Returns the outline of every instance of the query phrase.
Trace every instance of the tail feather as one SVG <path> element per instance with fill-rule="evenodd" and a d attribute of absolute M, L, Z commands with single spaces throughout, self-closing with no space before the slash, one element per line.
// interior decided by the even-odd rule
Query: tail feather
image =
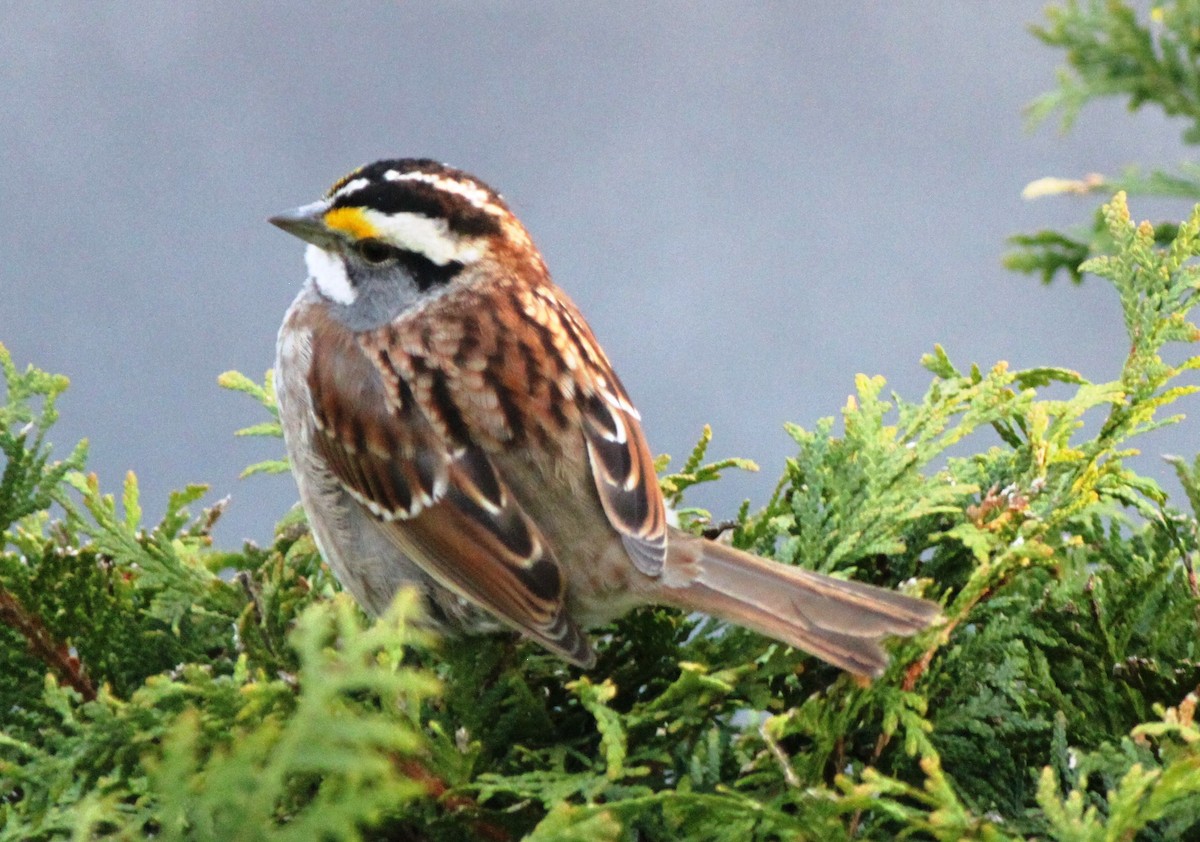
<path fill-rule="evenodd" d="M 909 636 L 925 628 L 940 617 L 940 607 L 934 603 L 859 582 L 838 579 L 759 558 L 724 545 L 674 532 L 660 599 L 688 610 L 697 610 L 756 631 L 803 650 L 851 673 L 875 677 L 882 673 L 889 660 L 879 641 L 890 635 Z"/>

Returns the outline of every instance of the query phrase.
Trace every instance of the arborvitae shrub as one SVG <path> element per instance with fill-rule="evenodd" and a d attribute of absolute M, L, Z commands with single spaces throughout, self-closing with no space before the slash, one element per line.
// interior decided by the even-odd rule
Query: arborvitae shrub
<path fill-rule="evenodd" d="M 1200 210 L 1178 226 L 1135 225 L 1120 193 L 1101 211 L 1102 228 L 1072 243 L 1075 257 L 1027 243 L 1024 268 L 1051 276 L 1063 268 L 1104 281 L 1119 295 L 1124 318 L 1111 335 L 1129 356 L 1108 382 L 1089 382 L 1069 368 L 959 367 L 938 347 L 922 361 L 933 379 L 920 400 L 885 395 L 883 379 L 861 376 L 840 415 L 808 429 L 788 427 L 796 447 L 769 502 L 737 513 L 732 541 L 784 561 L 918 592 L 945 604 L 946 624 L 893 647 L 893 667 L 870 686 L 755 634 L 665 609 L 642 609 L 599 633 L 600 662 L 585 674 L 510 636 L 439 641 L 421 631 L 412 594 L 402 595 L 385 618 L 370 623 L 329 577 L 297 512 L 284 519 L 269 548 L 215 549 L 209 533 L 220 510 L 193 511 L 204 491 L 195 486 L 172 496 L 162 522 L 144 526 L 132 473 L 115 500 L 85 470 L 83 446 L 56 462 L 46 441 L 66 379 L 16 366 L 0 345 L 5 390 L 0 429 L 0 839 L 713 839 L 1200 839 L 1200 727 L 1194 719 L 1200 676 L 1200 457 L 1174 460 L 1182 495 L 1177 501 L 1129 465 L 1138 436 L 1165 423 L 1195 424 L 1169 413 L 1195 386 L 1197 328 L 1187 317 L 1199 293 Z M 1146 42 L 1132 13 L 1111 2 L 1056 10 L 1044 38 L 1110 65 L 1131 48 L 1139 60 L 1093 78 L 1089 96 L 1130 88 L 1138 102 L 1155 99 L 1128 79 L 1166 67 L 1190 68 L 1171 77 L 1185 93 L 1196 86 L 1200 11 L 1188 2 L 1158 12 L 1170 37 Z M 673 501 L 742 461 L 705 464 L 708 431 L 688 459 L 661 483 Z M 272 386 L 229 373 L 222 381 L 274 410 Z M 705 513 L 684 509 L 685 523 L 705 529 Z M 245 432 L 278 434 L 271 419 Z"/>

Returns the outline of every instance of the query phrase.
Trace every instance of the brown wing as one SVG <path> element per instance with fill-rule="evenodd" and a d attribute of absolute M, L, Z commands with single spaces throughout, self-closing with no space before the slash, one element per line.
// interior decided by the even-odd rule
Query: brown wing
<path fill-rule="evenodd" d="M 309 380 L 317 425 L 314 444 L 347 492 L 380 520 L 398 548 L 444 586 L 573 662 L 586 666 L 595 659 L 589 643 L 564 610 L 565 581 L 561 567 L 538 529 L 506 487 L 487 454 L 455 435 L 457 411 L 450 402 L 440 372 L 426 370 L 415 385 L 367 357 L 356 338 L 322 321 L 313 331 L 312 365 Z M 442 414 L 432 420 L 422 407 L 444 405 Z"/>
<path fill-rule="evenodd" d="M 667 528 L 664 503 L 651 456 L 641 425 L 640 417 L 583 318 L 565 297 L 559 292 L 555 297 L 557 314 L 566 339 L 574 345 L 585 369 L 577 374 L 580 393 L 578 399 L 587 449 L 595 486 L 609 522 L 621 534 L 625 548 L 637 568 L 647 575 L 660 576 L 667 552 Z"/>
<path fill-rule="evenodd" d="M 594 481 L 605 512 L 611 524 L 621 534 L 626 550 L 639 570 L 648 575 L 660 576 L 665 558 L 667 537 L 664 505 L 650 453 L 641 429 L 639 417 L 610 372 L 612 390 L 607 383 L 583 401 L 584 432 Z"/>

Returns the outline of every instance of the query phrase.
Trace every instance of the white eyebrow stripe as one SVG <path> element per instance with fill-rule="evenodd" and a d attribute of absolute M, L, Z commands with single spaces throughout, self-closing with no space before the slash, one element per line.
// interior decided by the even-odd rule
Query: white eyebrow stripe
<path fill-rule="evenodd" d="M 421 171 L 402 173 L 393 169 L 384 172 L 384 178 L 390 181 L 412 180 L 428 184 L 446 192 L 452 193 L 465 199 L 476 208 L 495 215 L 502 215 L 505 211 L 492 201 L 490 192 L 475 184 Z"/>
<path fill-rule="evenodd" d="M 451 232 L 445 219 L 437 219 L 418 214 L 405 212 L 387 214 L 367 208 L 361 210 L 363 217 L 376 231 L 380 238 L 392 245 L 421 255 L 440 267 L 454 261 L 465 265 L 475 262 L 482 255 L 479 247 L 470 241 L 466 241 Z"/>
<path fill-rule="evenodd" d="M 331 199 L 337 199 L 358 191 L 370 184 L 370 180 L 364 177 L 359 177 L 348 182 L 341 187 L 332 195 Z"/>

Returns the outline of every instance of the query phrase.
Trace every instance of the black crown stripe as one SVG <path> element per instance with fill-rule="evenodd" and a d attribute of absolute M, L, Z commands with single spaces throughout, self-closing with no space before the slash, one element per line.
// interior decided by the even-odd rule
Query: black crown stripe
<path fill-rule="evenodd" d="M 368 208 L 385 214 L 412 213 L 435 219 L 445 219 L 451 232 L 468 236 L 492 235 L 501 233 L 500 222 L 496 215 L 475 206 L 465 197 L 420 180 L 388 180 L 384 174 L 393 170 L 402 174 L 420 172 L 483 189 L 498 207 L 505 207 L 501 198 L 487 185 L 458 170 L 428 159 L 397 159 L 380 161 L 358 169 L 335 184 L 328 194 L 331 198 L 342 186 L 356 179 L 366 179 L 369 183 L 362 188 L 335 199 L 332 207 L 355 207 Z"/>

